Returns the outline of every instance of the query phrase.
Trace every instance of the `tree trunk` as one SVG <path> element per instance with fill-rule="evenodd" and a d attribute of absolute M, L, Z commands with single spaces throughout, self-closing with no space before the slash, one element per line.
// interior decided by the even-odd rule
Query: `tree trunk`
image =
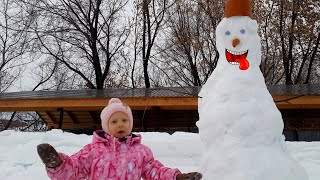
<path fill-rule="evenodd" d="M 312 56 L 311 56 L 308 70 L 307 77 L 304 83 L 304 84 L 308 84 L 310 81 L 311 74 L 312 70 L 312 66 L 314 61 L 316 57 L 316 54 L 320 51 L 318 51 L 320 40 L 320 33 L 318 33 L 318 35 L 317 39 L 316 44 L 313 50 Z"/>

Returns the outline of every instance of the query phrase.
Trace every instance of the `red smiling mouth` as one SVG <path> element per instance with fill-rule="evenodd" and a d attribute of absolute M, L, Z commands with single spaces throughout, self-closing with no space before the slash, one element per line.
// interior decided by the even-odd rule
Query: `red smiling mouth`
<path fill-rule="evenodd" d="M 231 51 L 226 49 L 226 58 L 229 63 L 233 65 L 239 65 L 239 68 L 242 70 L 247 70 L 249 67 L 249 63 L 247 59 L 246 59 L 248 54 L 248 50 L 246 51 L 239 52 Z"/>
<path fill-rule="evenodd" d="M 120 132 L 120 134 L 125 132 L 123 131 L 118 131 L 119 134 Z"/>
<path fill-rule="evenodd" d="M 235 60 L 242 59 L 246 59 L 248 53 L 248 49 L 247 51 L 237 52 L 231 51 L 226 49 L 226 57 L 228 62 L 232 64 L 240 64 Z"/>

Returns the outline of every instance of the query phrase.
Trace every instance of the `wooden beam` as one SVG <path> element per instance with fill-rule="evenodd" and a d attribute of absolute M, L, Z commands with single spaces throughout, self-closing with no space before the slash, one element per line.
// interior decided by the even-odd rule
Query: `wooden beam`
<path fill-rule="evenodd" d="M 59 117 L 59 124 L 58 129 L 62 129 L 63 120 L 64 110 L 63 108 L 58 108 L 57 110 L 60 112 Z"/>
<path fill-rule="evenodd" d="M 65 111 L 66 113 L 70 118 L 74 124 L 78 124 L 79 123 L 77 119 L 75 117 L 71 111 Z"/>
<path fill-rule="evenodd" d="M 106 106 L 108 98 L 67 98 L 65 99 L 0 99 L 0 112 L 11 111 L 55 111 L 59 108 L 62 108 L 66 111 L 100 111 Z M 121 98 L 122 101 L 130 106 L 132 110 L 150 110 L 154 109 L 165 110 L 198 110 L 198 97 L 136 97 L 134 98 Z M 303 109 L 320 109 L 320 96 L 312 96 L 290 95 L 274 95 L 273 98 L 278 108 L 283 109 L 290 109 L 294 108 Z"/>
<path fill-rule="evenodd" d="M 294 95 L 274 95 L 273 98 L 276 104 L 279 109 L 320 109 L 320 96 L 312 96 Z"/>
<path fill-rule="evenodd" d="M 273 95 L 272 97 L 275 103 L 285 102 L 289 102 L 287 101 L 297 98 L 303 97 L 303 95 Z"/>
<path fill-rule="evenodd" d="M 55 118 L 54 115 L 53 115 L 49 112 L 46 111 L 45 113 L 49 118 L 53 124 L 58 124 L 58 122 Z"/>
<path fill-rule="evenodd" d="M 63 125 L 63 129 L 68 129 L 83 128 L 92 128 L 94 127 L 98 129 L 101 129 L 101 125 L 100 124 L 90 123 L 82 123 L 78 124 L 68 123 L 64 123 Z M 56 129 L 58 128 L 58 124 L 54 124 L 54 128 Z"/>
<path fill-rule="evenodd" d="M 49 127 L 48 123 L 50 123 L 45 121 L 45 120 L 40 113 L 41 112 L 36 111 L 36 113 L 47 126 Z M 52 122 L 52 124 L 53 124 L 53 123 Z"/>
<path fill-rule="evenodd" d="M 101 111 L 107 104 L 108 99 L 104 98 L 71 98 L 69 99 L 0 99 L 0 111 L 54 111 L 58 108 L 63 108 L 68 111 L 75 110 L 80 110 Z M 154 106 L 158 106 L 162 109 L 183 110 L 193 109 L 197 109 L 198 99 L 194 97 L 180 97 L 176 98 L 166 97 L 151 97 L 149 98 L 143 97 L 141 98 L 121 98 L 122 101 L 130 106 L 134 110 L 144 110 L 146 106 L 151 110 Z"/>
<path fill-rule="evenodd" d="M 101 124 L 100 120 L 98 120 L 93 112 L 89 111 L 89 113 L 92 119 L 95 124 Z"/>

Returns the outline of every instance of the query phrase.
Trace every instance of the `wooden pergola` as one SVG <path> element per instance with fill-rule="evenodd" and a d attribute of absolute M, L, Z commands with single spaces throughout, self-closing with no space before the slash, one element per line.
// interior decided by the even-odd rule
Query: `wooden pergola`
<path fill-rule="evenodd" d="M 199 118 L 197 110 L 198 108 L 198 95 L 201 87 L 162 87 L 164 88 L 136 89 L 116 89 L 94 90 L 75 90 L 24 92 L 16 92 L 0 94 L 0 111 L 4 112 L 9 111 L 35 111 L 46 123 L 51 128 L 76 129 L 88 128 L 91 129 L 97 129 L 101 128 L 100 121 L 100 111 L 104 108 L 111 97 L 117 97 L 130 106 L 133 111 L 134 121 L 134 130 L 154 130 L 176 128 L 187 131 L 197 131 L 195 123 Z M 267 87 L 272 95 L 277 106 L 283 114 L 284 120 L 288 120 L 285 124 L 287 129 L 306 128 L 320 129 L 320 85 L 276 85 Z M 299 120 L 303 122 L 306 115 L 312 113 L 313 124 L 304 126 L 309 123 L 291 123 Z"/>
<path fill-rule="evenodd" d="M 135 127 L 142 127 L 143 120 L 151 118 L 155 119 L 159 119 L 159 117 L 153 117 L 158 113 L 160 113 L 161 117 L 169 117 L 169 119 L 174 119 L 178 121 L 182 121 L 181 117 L 176 117 L 172 114 L 161 113 L 162 112 L 173 112 L 192 117 L 195 113 L 190 111 L 197 111 L 197 94 L 199 93 L 200 87 L 179 87 L 175 88 L 163 88 L 141 89 L 128 89 L 94 90 L 77 90 L 55 91 L 20 92 L 0 94 L 0 111 L 35 111 L 46 123 L 49 127 L 54 128 L 74 129 L 77 128 L 88 128 L 97 129 L 101 128 L 99 115 L 102 109 L 106 106 L 109 99 L 113 97 L 121 98 L 122 101 L 130 106 L 133 112 Z"/>

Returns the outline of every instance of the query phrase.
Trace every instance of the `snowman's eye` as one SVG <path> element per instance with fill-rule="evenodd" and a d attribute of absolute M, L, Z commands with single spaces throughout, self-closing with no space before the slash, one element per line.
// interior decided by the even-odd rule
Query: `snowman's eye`
<path fill-rule="evenodd" d="M 226 31 L 225 35 L 226 34 L 228 36 L 232 33 L 230 31 Z"/>
<path fill-rule="evenodd" d="M 245 32 L 245 29 L 241 29 L 240 32 L 241 34 L 245 34 L 246 30 Z"/>

